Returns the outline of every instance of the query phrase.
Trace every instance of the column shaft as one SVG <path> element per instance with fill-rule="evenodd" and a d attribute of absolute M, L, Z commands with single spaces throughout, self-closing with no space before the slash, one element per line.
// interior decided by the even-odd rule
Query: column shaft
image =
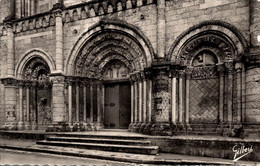
<path fill-rule="evenodd" d="M 149 96 L 148 103 L 148 122 L 151 122 L 152 120 L 152 82 L 153 81 L 149 80 L 149 85 L 148 98 Z"/>
<path fill-rule="evenodd" d="M 158 3 L 157 8 L 157 44 L 158 54 L 157 52 L 158 57 L 163 58 L 165 55 L 165 37 L 166 31 L 165 10 L 165 0 L 158 0 L 157 3 Z"/>
<path fill-rule="evenodd" d="M 27 122 L 30 122 L 30 88 L 28 87 L 26 87 L 26 112 L 27 120 L 26 118 Z"/>
<path fill-rule="evenodd" d="M 138 93 L 137 86 L 137 82 L 134 82 L 134 85 L 135 89 L 134 87 L 135 93 L 134 92 L 135 96 L 134 94 L 135 98 L 135 110 L 134 117 L 135 115 L 134 120 L 136 124 L 137 122 L 138 115 L 137 117 L 138 109 Z"/>
<path fill-rule="evenodd" d="M 7 76 L 9 77 L 13 77 L 14 75 L 14 66 L 15 68 L 14 59 L 15 58 L 14 51 L 14 37 L 13 30 L 11 25 L 7 25 L 7 38 L 8 36 L 7 43 Z"/>
<path fill-rule="evenodd" d="M 241 68 L 240 68 L 238 69 L 237 70 L 237 74 L 236 72 L 237 76 L 237 114 L 239 124 L 241 121 L 242 123 L 242 79 Z"/>
<path fill-rule="evenodd" d="M 31 0 L 31 15 L 35 15 L 36 11 L 35 13 L 35 0 Z"/>
<path fill-rule="evenodd" d="M 187 79 L 186 80 L 186 98 L 185 96 L 186 100 L 185 99 L 186 103 L 186 108 L 185 106 L 186 110 L 185 113 L 186 111 L 185 116 L 186 114 L 185 118 L 185 121 L 188 125 L 189 121 L 189 81 L 191 80 Z"/>
<path fill-rule="evenodd" d="M 100 83 L 97 87 L 97 122 L 100 123 L 101 123 L 101 116 L 102 118 L 101 113 L 101 86 Z"/>
<path fill-rule="evenodd" d="M 131 83 L 131 123 L 135 122 L 134 121 L 134 85 L 135 84 Z"/>
<path fill-rule="evenodd" d="M 142 82 L 140 80 L 139 85 L 139 120 L 138 118 L 139 122 L 142 122 L 142 94 L 143 92 L 142 88 L 143 90 L 142 86 Z"/>
<path fill-rule="evenodd" d="M 180 78 L 179 81 L 179 122 L 182 123 L 183 121 L 183 78 Z"/>
<path fill-rule="evenodd" d="M 147 115 L 146 117 L 147 111 L 146 112 L 147 101 L 147 96 L 146 98 L 147 91 L 146 84 L 146 80 L 144 80 L 143 83 L 143 122 L 144 122 L 148 121 L 146 119 Z"/>
<path fill-rule="evenodd" d="M 175 124 L 176 124 L 176 87 L 177 81 L 176 83 L 176 79 L 175 77 L 171 79 L 172 85 L 172 95 L 171 93 L 172 98 L 170 99 L 172 99 L 171 104 L 172 102 L 172 108 L 171 106 L 172 111 L 171 109 L 172 113 L 172 123 Z"/>
<path fill-rule="evenodd" d="M 228 73 L 228 95 L 227 100 L 228 98 L 228 104 L 227 102 L 228 106 L 228 122 L 231 123 L 232 121 L 232 105 L 233 101 L 232 103 L 233 95 L 233 77 L 232 73 Z"/>
<path fill-rule="evenodd" d="M 69 123 L 72 123 L 72 85 L 69 85 L 68 88 L 68 109 L 69 113 L 68 111 L 68 117 Z"/>
<path fill-rule="evenodd" d="M 224 120 L 223 114 L 224 110 L 224 93 L 225 89 L 224 84 L 224 75 L 220 75 L 220 81 L 219 96 L 219 120 L 221 124 Z"/>
<path fill-rule="evenodd" d="M 55 12 L 56 16 L 56 25 L 55 29 L 56 35 L 56 68 L 57 72 L 58 72 L 62 73 L 63 69 L 63 29 L 62 16 L 62 12 L 63 11 L 59 10 Z"/>
<path fill-rule="evenodd" d="M 83 101 L 84 99 L 83 103 L 84 101 L 83 115 L 83 121 L 86 122 L 87 120 L 87 89 L 86 85 L 84 85 L 83 90 L 83 99 L 84 97 Z"/>
<path fill-rule="evenodd" d="M 76 122 L 79 122 L 79 96 L 80 98 L 79 93 L 79 86 L 77 83 L 76 88 Z"/>
<path fill-rule="evenodd" d="M 94 105 L 93 99 L 94 101 L 93 96 L 93 84 L 91 84 L 90 87 L 90 102 L 91 100 L 90 105 L 90 122 L 93 123 L 93 114 L 94 116 L 93 111 L 93 103 Z"/>

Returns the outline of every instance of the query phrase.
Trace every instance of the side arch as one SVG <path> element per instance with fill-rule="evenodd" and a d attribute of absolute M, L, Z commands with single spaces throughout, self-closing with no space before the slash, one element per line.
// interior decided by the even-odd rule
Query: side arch
<path fill-rule="evenodd" d="M 69 75 L 75 74 L 74 73 L 74 67 L 77 56 L 79 56 L 80 52 L 85 45 L 94 38 L 105 32 L 109 32 L 120 33 L 132 39 L 136 45 L 141 48 L 143 53 L 142 55 L 145 60 L 146 60 L 143 66 L 141 67 L 143 68 L 151 66 L 151 64 L 154 58 L 154 52 L 151 44 L 147 37 L 137 28 L 134 26 L 122 21 L 116 20 L 101 20 L 100 22 L 94 25 L 88 29 L 88 30 L 81 34 L 81 35 L 72 48 L 65 63 L 65 73 Z"/>
<path fill-rule="evenodd" d="M 202 33 L 213 32 L 224 38 L 229 41 L 233 48 L 234 48 L 236 59 L 240 59 L 242 55 L 248 51 L 248 43 L 244 37 L 239 31 L 237 28 L 230 24 L 222 21 L 217 20 L 214 20 L 210 21 L 206 21 L 191 27 L 187 30 L 177 37 L 176 41 L 171 46 L 167 55 L 167 59 L 173 62 L 179 61 L 178 60 L 179 53 L 181 49 L 189 39 L 194 38 L 200 34 Z"/>
<path fill-rule="evenodd" d="M 22 79 L 22 75 L 25 67 L 28 62 L 32 59 L 36 57 L 42 58 L 48 65 L 50 69 L 51 72 L 55 70 L 56 66 L 55 67 L 55 63 L 52 57 L 47 53 L 41 49 L 34 49 L 27 51 L 19 60 L 15 68 L 15 77 L 18 79 Z"/>

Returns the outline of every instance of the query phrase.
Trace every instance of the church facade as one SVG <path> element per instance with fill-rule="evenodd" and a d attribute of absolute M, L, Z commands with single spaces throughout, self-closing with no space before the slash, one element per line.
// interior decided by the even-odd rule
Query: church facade
<path fill-rule="evenodd" d="M 1 78 L 0 91 L 0 128 L 6 130 L 79 131 L 99 130 L 103 128 L 127 129 L 131 131 L 155 135 L 198 134 L 239 135 L 242 130 L 255 133 L 260 129 L 260 0 L 179 0 L 113 0 L 91 1 L 63 0 L 1 0 L 2 11 L 0 21 L 0 56 L 1 60 L 0 69 Z"/>

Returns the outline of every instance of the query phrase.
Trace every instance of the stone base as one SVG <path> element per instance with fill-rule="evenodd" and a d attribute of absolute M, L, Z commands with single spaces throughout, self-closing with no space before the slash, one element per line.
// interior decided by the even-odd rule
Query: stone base
<path fill-rule="evenodd" d="M 18 127 L 17 122 L 5 122 L 2 128 L 4 129 L 2 130 L 18 130 Z"/>
<path fill-rule="evenodd" d="M 172 133 L 172 127 L 170 123 L 164 122 L 160 122 L 162 123 L 154 123 L 150 128 L 151 135 L 162 135 L 160 136 L 166 135 L 170 135 L 171 137 Z"/>
<path fill-rule="evenodd" d="M 24 122 L 18 122 L 17 127 L 18 130 L 24 130 L 25 129 Z"/>
<path fill-rule="evenodd" d="M 144 133 L 144 130 L 146 126 L 146 123 L 142 123 L 139 128 L 139 132 L 142 133 Z"/>
<path fill-rule="evenodd" d="M 137 128 L 138 124 L 136 123 L 132 123 L 131 125 L 130 123 L 130 128 L 131 126 L 130 131 L 133 132 L 137 132 L 138 130 L 138 126 Z"/>
<path fill-rule="evenodd" d="M 151 134 L 151 132 L 150 128 L 152 127 L 153 123 L 152 122 L 148 122 L 148 124 L 147 122 L 143 130 L 144 135 L 145 134 Z"/>

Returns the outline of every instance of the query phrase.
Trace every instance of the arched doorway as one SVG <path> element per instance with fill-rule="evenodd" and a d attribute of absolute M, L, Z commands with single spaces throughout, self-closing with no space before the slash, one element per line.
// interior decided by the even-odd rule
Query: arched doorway
<path fill-rule="evenodd" d="M 51 82 L 50 82 L 48 74 L 50 73 L 50 70 L 47 64 L 42 58 L 36 57 L 30 60 L 25 66 L 23 74 L 23 78 L 25 83 L 25 88 L 22 90 L 24 91 L 23 96 L 23 102 L 25 106 L 25 111 L 24 109 L 26 120 L 29 124 L 28 128 L 35 129 L 46 129 L 48 125 L 50 125 L 52 121 L 51 101 L 52 95 Z"/>
<path fill-rule="evenodd" d="M 103 71 L 104 71 L 103 76 L 105 90 L 104 113 L 104 127 L 107 128 L 128 128 L 129 125 L 131 121 L 131 86 L 129 80 L 129 70 L 124 63 L 119 60 L 111 60 L 110 62 L 106 64 Z"/>

